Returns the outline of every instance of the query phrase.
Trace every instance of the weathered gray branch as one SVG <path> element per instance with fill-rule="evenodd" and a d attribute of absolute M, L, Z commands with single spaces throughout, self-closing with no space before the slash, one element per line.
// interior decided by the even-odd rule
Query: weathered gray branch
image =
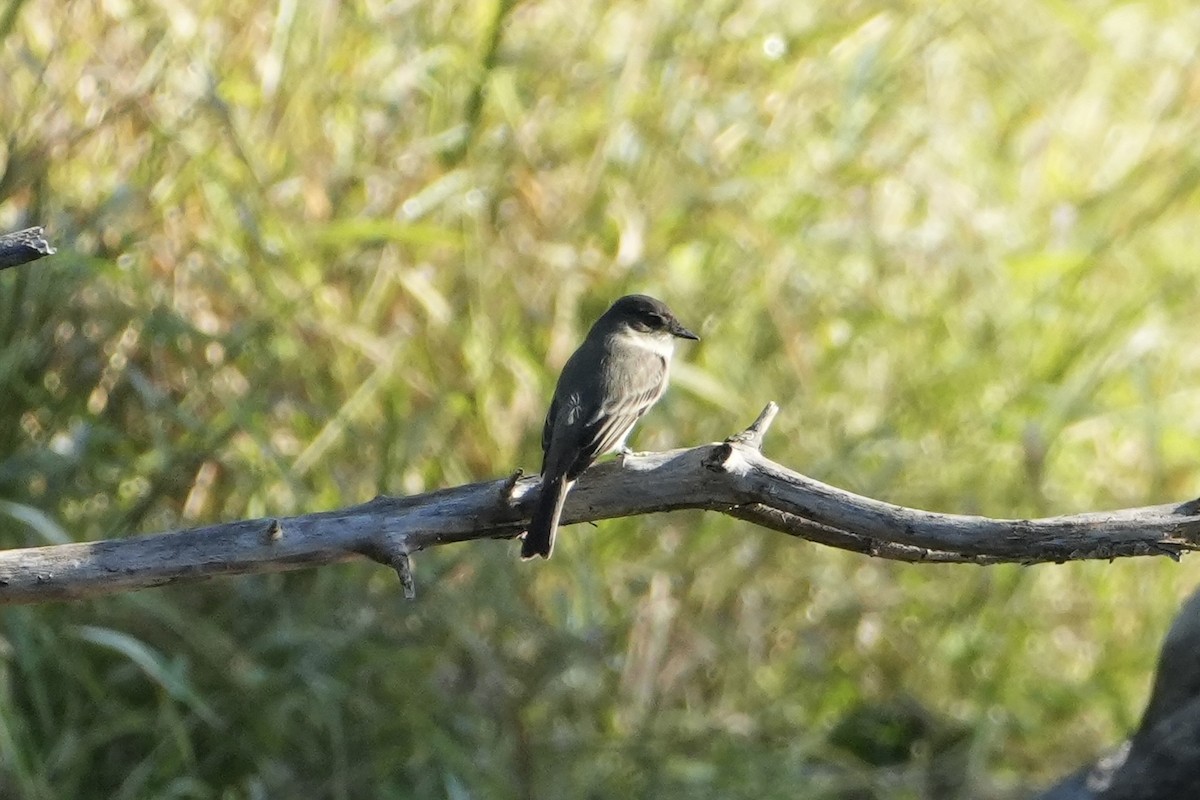
<path fill-rule="evenodd" d="M 682 509 L 711 509 L 813 542 L 894 560 L 988 564 L 1002 562 L 1030 563 L 1152 555 L 1173 557 L 1200 546 L 1200 502 L 1185 503 L 1031 520 L 1005 520 L 919 511 L 865 498 L 813 480 L 766 459 L 758 448 L 777 408 L 771 403 L 751 428 L 721 443 L 665 452 L 633 455 L 588 469 L 569 496 L 563 515 L 564 524 Z M 539 479 L 516 474 L 506 479 L 472 484 L 411 497 L 381 497 L 358 506 L 288 518 L 242 521 L 156 535 L 0 552 L 0 602 L 31 602 L 80 598 L 206 577 L 294 569 L 366 556 L 395 569 L 411 595 L 410 554 L 430 546 L 466 540 L 517 536 L 528 519 Z"/>
<path fill-rule="evenodd" d="M 44 228 L 38 226 L 7 234 L 0 234 L 0 270 L 33 261 L 56 252 L 46 239 L 44 235 Z"/>

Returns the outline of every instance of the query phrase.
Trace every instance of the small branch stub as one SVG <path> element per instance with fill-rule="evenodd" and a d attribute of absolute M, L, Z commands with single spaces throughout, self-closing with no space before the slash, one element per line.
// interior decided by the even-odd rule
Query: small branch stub
<path fill-rule="evenodd" d="M 756 420 L 745 430 L 726 439 L 726 443 L 733 444 L 741 444 L 761 452 L 765 436 L 779 411 L 779 405 L 772 401 L 763 408 Z"/>
<path fill-rule="evenodd" d="M 391 567 L 396 573 L 400 581 L 405 599 L 415 599 L 415 583 L 412 572 L 409 544 L 403 535 L 384 531 L 373 535 L 366 544 L 356 549 L 359 554 L 363 555 L 380 564 Z M 389 499 L 381 496 L 367 504 L 377 506 L 386 505 Z"/>
<path fill-rule="evenodd" d="M 405 598 L 409 600 L 415 599 L 415 584 L 412 572 L 411 561 L 410 556 L 405 553 L 398 553 L 392 557 L 391 565 L 396 572 L 400 580 Z"/>
<path fill-rule="evenodd" d="M 502 495 L 506 501 L 511 502 L 514 498 L 514 492 L 521 478 L 524 477 L 524 470 L 518 467 L 504 482 L 501 488 Z"/>
<path fill-rule="evenodd" d="M 735 448 L 747 448 L 757 455 L 761 453 L 765 435 L 779 410 L 778 404 L 769 401 L 757 418 L 747 429 L 728 437 L 722 442 L 712 447 L 711 451 L 701 462 L 705 469 L 716 472 L 726 471 L 730 469 L 730 462 L 735 454 Z"/>

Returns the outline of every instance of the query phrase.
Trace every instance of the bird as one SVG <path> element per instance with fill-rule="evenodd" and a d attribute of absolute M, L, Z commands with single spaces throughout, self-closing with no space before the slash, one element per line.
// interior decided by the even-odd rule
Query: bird
<path fill-rule="evenodd" d="M 578 477 L 600 456 L 615 452 L 629 453 L 624 444 L 634 424 L 660 399 L 666 388 L 676 339 L 699 340 L 697 335 L 683 326 L 663 302 L 643 294 L 621 296 L 592 326 L 583 342 L 568 360 L 560 376 L 543 426 L 541 488 L 521 550 L 521 558 L 550 557 L 565 499 Z"/>

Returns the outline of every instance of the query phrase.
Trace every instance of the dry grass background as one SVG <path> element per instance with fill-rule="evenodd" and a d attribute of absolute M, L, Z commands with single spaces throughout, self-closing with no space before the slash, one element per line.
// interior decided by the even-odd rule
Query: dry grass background
<path fill-rule="evenodd" d="M 1200 336 L 1195 325 L 1200 11 L 1172 2 L 1003 3 L 585 2 L 138 3 L 26 0 L 0 10 L 0 228 L 46 223 L 65 256 L 0 276 L 0 541 L 11 546 L 149 532 L 215 520 L 310 511 L 537 467 L 539 423 L 557 371 L 592 318 L 615 296 L 634 289 L 662 296 L 705 340 L 686 352 L 672 391 L 635 436 L 640 449 L 716 440 L 745 425 L 770 398 L 785 407 L 766 446 L 770 456 L 815 477 L 879 498 L 932 509 L 1015 517 L 1189 499 L 1200 485 Z M 496 798 L 611 797 L 1012 798 L 1073 768 L 1136 724 L 1161 634 L 1199 569 L 1193 559 L 1000 568 L 901 566 L 818 548 L 718 517 L 687 513 L 569 528 L 552 563 L 521 565 L 505 542 L 445 548 L 418 558 L 419 601 L 405 604 L 387 571 L 366 565 L 145 592 L 87 604 L 5 609 L 0 654 L 0 795 L 18 798 Z"/>

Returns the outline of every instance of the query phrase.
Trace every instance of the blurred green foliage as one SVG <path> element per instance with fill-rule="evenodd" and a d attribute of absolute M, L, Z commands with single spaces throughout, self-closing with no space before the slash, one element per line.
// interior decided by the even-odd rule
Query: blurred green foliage
<path fill-rule="evenodd" d="M 745 425 L 772 398 L 785 407 L 766 446 L 773 459 L 851 490 L 916 507 L 1008 517 L 1060 513 L 1189 499 L 1200 484 L 1200 338 L 1195 323 L 1200 167 L 1200 16 L 1183 3 L 811 3 L 654 0 L 593 2 L 136 3 L 15 1 L 0 14 L 0 229 L 44 223 L 64 256 L 0 274 L 0 547 L 39 545 L 310 511 L 537 468 L 540 419 L 558 370 L 591 320 L 621 292 L 658 294 L 705 340 L 683 352 L 673 388 L 632 441 L 641 450 L 719 439 Z M 1024 568 L 898 565 L 820 548 L 713 515 L 682 513 L 568 528 L 551 563 L 519 564 L 509 542 L 444 547 L 418 558 L 418 601 L 405 604 L 392 575 L 370 564 L 156 590 L 82 604 L 5 609 L 0 654 L 0 796 L 18 798 L 1011 798 L 1070 769 L 1126 732 L 1141 713 L 1161 632 L 1200 566 L 1148 560 Z"/>

